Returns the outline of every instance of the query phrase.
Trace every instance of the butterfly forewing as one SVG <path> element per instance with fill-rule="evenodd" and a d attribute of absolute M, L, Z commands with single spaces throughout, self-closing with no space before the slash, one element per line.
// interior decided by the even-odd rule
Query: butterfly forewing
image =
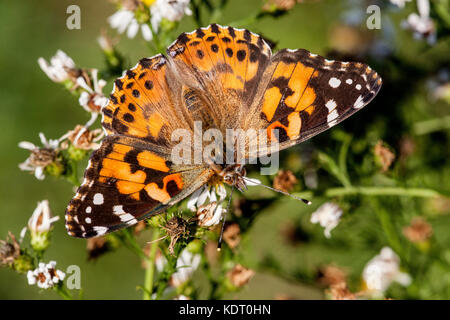
<path fill-rule="evenodd" d="M 259 126 L 267 129 L 268 139 L 276 139 L 280 144 L 280 149 L 299 143 L 337 124 L 359 110 L 370 102 L 378 92 L 382 83 L 381 77 L 367 65 L 361 63 L 333 61 L 311 53 L 304 49 L 295 50 L 283 49 L 273 56 L 265 77 L 270 80 L 263 82 L 265 90 L 261 90 L 260 98 L 254 102 L 252 110 L 257 114 L 254 119 L 246 120 L 255 127 L 259 119 Z"/>

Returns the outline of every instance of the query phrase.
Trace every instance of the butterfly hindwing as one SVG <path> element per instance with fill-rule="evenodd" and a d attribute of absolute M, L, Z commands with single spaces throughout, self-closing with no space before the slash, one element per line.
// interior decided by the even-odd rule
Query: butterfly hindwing
<path fill-rule="evenodd" d="M 89 237 L 101 235 L 123 227 L 132 225 L 143 219 L 160 212 L 169 206 L 179 201 L 206 182 L 210 175 L 208 171 L 200 168 L 189 170 L 172 164 L 169 155 L 165 153 L 158 147 L 134 138 L 124 137 L 113 135 L 105 138 L 100 148 L 93 153 L 86 170 L 84 180 L 68 207 L 66 213 L 66 226 L 70 235 L 80 237 Z"/>

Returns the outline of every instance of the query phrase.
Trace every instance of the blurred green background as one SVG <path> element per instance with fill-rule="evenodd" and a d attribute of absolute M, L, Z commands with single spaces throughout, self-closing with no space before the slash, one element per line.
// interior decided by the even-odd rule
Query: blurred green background
<path fill-rule="evenodd" d="M 64 210 L 74 191 L 68 182 L 48 177 L 42 182 L 17 168 L 26 159 L 28 152 L 18 148 L 18 142 L 25 140 L 39 144 L 38 133 L 43 131 L 48 138 L 57 138 L 77 124 L 85 123 L 89 116 L 79 105 L 76 98 L 48 79 L 36 63 L 39 57 L 49 58 L 61 48 L 81 67 L 104 67 L 104 59 L 96 40 L 101 29 L 109 29 L 106 20 L 116 9 L 107 1 L 43 1 L 0 1 L 0 64 L 3 76 L 0 80 L 0 151 L 0 237 L 4 240 L 9 230 L 17 235 L 26 224 L 38 201 L 48 199 L 54 215 L 60 215 L 60 221 L 56 223 L 52 245 L 43 260 L 56 260 L 63 271 L 70 264 L 80 265 L 82 272 L 82 286 L 85 299 L 132 299 L 142 297 L 136 287 L 142 284 L 144 273 L 138 258 L 123 248 L 94 262 L 86 262 L 86 241 L 68 237 L 64 226 Z M 281 155 L 282 163 L 288 166 L 291 155 L 300 154 L 304 148 L 316 147 L 335 156 L 341 143 L 332 138 L 333 131 L 341 130 L 353 134 L 355 143 L 352 147 L 357 156 L 350 158 L 349 175 L 368 185 L 391 184 L 394 179 L 402 184 L 450 193 L 449 140 L 448 131 L 441 131 L 425 137 L 417 137 L 415 154 L 392 177 L 368 173 L 363 164 L 362 150 L 367 153 L 379 138 L 387 141 L 398 153 L 401 137 L 414 135 L 411 131 L 414 122 L 450 114 L 448 104 L 441 103 L 429 104 L 424 83 L 417 84 L 414 77 L 424 78 L 438 71 L 438 66 L 432 64 L 433 57 L 450 52 L 447 46 L 425 54 L 424 44 L 414 40 L 411 34 L 397 27 L 407 11 L 389 11 L 391 28 L 395 24 L 396 33 L 390 45 L 395 57 L 379 71 L 376 60 L 374 67 L 386 80 L 378 97 L 365 110 L 346 120 L 345 124 Z M 271 299 L 283 294 L 300 299 L 323 298 L 323 289 L 314 282 L 317 266 L 333 262 L 348 270 L 355 287 L 364 266 L 387 243 L 375 213 L 366 206 L 366 201 L 353 196 L 344 208 L 345 216 L 330 240 L 323 238 L 321 227 L 309 225 L 309 214 L 324 201 L 316 197 L 312 209 L 288 198 L 261 212 L 252 229 L 243 241 L 243 253 L 248 266 L 265 265 L 242 291 L 228 296 L 232 298 Z M 254 24 L 251 29 L 277 43 L 277 48 L 303 48 L 326 56 L 331 53 L 333 31 L 352 6 L 348 1 L 312 1 L 297 6 L 281 19 L 268 18 Z M 450 298 L 450 275 L 447 265 L 450 260 L 450 222 L 449 209 L 435 213 L 430 200 L 387 197 L 379 200 L 395 219 L 399 230 L 416 215 L 426 215 L 430 217 L 443 265 L 439 264 L 427 276 L 432 284 L 425 293 L 394 287 L 400 297 Z M 59 298 L 54 292 L 41 292 L 27 284 L 26 277 L 3 267 L 0 271 L 0 299 Z M 224 24 L 244 18 L 263 3 L 257 0 L 243 1 L 232 0 L 219 23 Z M 151 55 L 139 36 L 133 40 L 122 37 L 118 49 L 126 57 L 128 66 L 133 66 L 138 59 Z M 81 7 L 81 30 L 68 30 L 65 25 L 66 9 L 72 3 Z M 299 240 L 293 246 L 283 236 L 287 224 L 301 229 Z M 186 17 L 178 28 L 180 32 L 193 30 L 196 26 Z M 148 238 L 145 233 L 140 238 L 143 244 Z M 374 33 L 374 37 L 381 37 L 383 31 Z"/>

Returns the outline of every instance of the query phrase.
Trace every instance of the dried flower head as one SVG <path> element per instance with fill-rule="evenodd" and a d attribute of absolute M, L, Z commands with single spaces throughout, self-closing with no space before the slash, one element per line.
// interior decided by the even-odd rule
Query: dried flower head
<path fill-rule="evenodd" d="M 48 289 L 59 283 L 61 281 L 63 281 L 65 277 L 65 273 L 61 271 L 56 269 L 56 261 L 51 261 L 47 264 L 43 263 L 39 263 L 39 267 L 32 271 L 28 271 L 27 276 L 29 285 L 34 285 L 36 284 L 39 288 Z"/>
<path fill-rule="evenodd" d="M 86 246 L 87 251 L 88 255 L 88 260 L 94 260 L 96 259 L 110 250 L 110 247 L 107 240 L 105 236 L 99 236 L 101 237 L 96 237 L 87 239 Z"/>
<path fill-rule="evenodd" d="M 167 234 L 170 238 L 169 251 L 171 255 L 174 255 L 174 248 L 176 243 L 180 237 L 184 235 L 187 231 L 187 222 L 183 219 L 180 217 L 172 217 L 163 228 L 164 229 L 165 229 Z"/>
<path fill-rule="evenodd" d="M 356 299 L 356 295 L 349 290 L 347 286 L 346 282 L 339 282 L 341 283 L 336 283 L 330 286 L 330 287 L 326 292 L 327 295 L 333 300 L 354 300 Z"/>
<path fill-rule="evenodd" d="M 240 234 L 240 228 L 238 223 L 232 222 L 234 223 L 227 223 L 224 230 L 223 237 L 224 241 L 228 244 L 228 246 L 232 249 L 236 248 L 239 244 L 241 239 Z"/>
<path fill-rule="evenodd" d="M 400 147 L 400 153 L 399 158 L 403 160 L 407 158 L 415 152 L 416 148 L 416 144 L 415 140 L 411 137 L 407 136 L 401 137 L 399 149 Z"/>
<path fill-rule="evenodd" d="M 253 270 L 246 268 L 239 264 L 236 264 L 232 270 L 231 270 L 227 273 L 227 277 L 230 281 L 235 287 L 241 287 L 247 284 L 254 275 L 255 273 Z"/>
<path fill-rule="evenodd" d="M 275 295 L 274 300 L 296 300 L 296 298 L 288 294 L 284 293 L 279 293 Z"/>
<path fill-rule="evenodd" d="M 23 163 L 19 164 L 19 168 L 23 171 L 29 171 L 33 172 L 35 176 L 38 180 L 43 180 L 45 177 L 44 170 L 48 165 L 56 164 L 59 147 L 60 139 L 56 140 L 47 140 L 43 133 L 39 133 L 40 139 L 43 146 L 39 147 L 28 141 L 23 141 L 19 143 L 19 147 L 31 151 L 30 156 Z"/>
<path fill-rule="evenodd" d="M 203 205 L 199 207 L 196 214 L 197 220 L 198 225 L 202 227 L 209 227 L 217 225 L 221 220 L 222 216 L 225 211 L 225 210 L 222 206 L 217 204 L 217 202 L 210 202 L 210 203 Z"/>
<path fill-rule="evenodd" d="M 347 275 L 345 271 L 341 268 L 334 265 L 328 265 L 321 267 L 319 270 L 319 276 L 318 281 L 321 285 L 330 286 L 342 283 L 346 283 L 347 281 Z"/>
<path fill-rule="evenodd" d="M 324 233 L 325 237 L 330 238 L 331 236 L 330 232 L 339 224 L 340 218 L 343 213 L 342 209 L 336 204 L 330 202 L 326 202 L 326 203 L 319 207 L 311 216 L 310 222 L 316 224 L 314 223 L 318 223 L 325 228 Z"/>
<path fill-rule="evenodd" d="M 0 266 L 12 266 L 14 262 L 20 255 L 20 245 L 17 241 L 14 235 L 10 232 L 8 232 L 8 238 L 5 240 L 0 240 Z"/>
<path fill-rule="evenodd" d="M 147 225 L 147 224 L 145 220 L 142 220 L 138 222 L 134 227 L 134 234 L 137 235 L 139 234 L 146 229 Z"/>
<path fill-rule="evenodd" d="M 98 129 L 90 130 L 84 126 L 78 125 L 72 130 L 68 132 L 67 138 L 76 148 L 84 150 L 97 150 L 100 146 L 99 142 L 103 137 L 104 133 L 102 129 Z"/>
<path fill-rule="evenodd" d="M 374 148 L 374 153 L 376 157 L 378 162 L 380 163 L 382 167 L 382 171 L 385 172 L 387 171 L 393 162 L 395 158 L 395 155 L 387 146 L 386 147 L 382 141 L 378 141 Z"/>
<path fill-rule="evenodd" d="M 274 180 L 273 185 L 274 188 L 286 192 L 290 192 L 298 181 L 297 179 L 291 171 L 287 170 L 280 170 Z"/>
<path fill-rule="evenodd" d="M 407 239 L 411 241 L 411 242 L 418 243 L 426 241 L 430 238 L 433 233 L 433 230 L 431 226 L 424 218 L 420 217 L 415 217 L 411 222 L 411 224 L 403 229 L 403 233 Z"/>
<path fill-rule="evenodd" d="M 300 3 L 304 0 L 269 0 L 263 5 L 263 10 L 268 11 L 272 11 L 276 9 L 280 10 L 284 10 L 286 11 L 291 9 L 297 4 L 295 3 Z"/>
<path fill-rule="evenodd" d="M 217 263 L 218 261 L 219 256 L 219 252 L 217 249 L 217 241 L 213 241 L 211 240 L 207 242 L 204 247 L 204 253 L 209 264 L 213 265 Z"/>
<path fill-rule="evenodd" d="M 103 93 L 103 89 L 106 84 L 106 81 L 102 79 L 98 79 L 98 69 L 92 69 L 91 71 L 92 81 L 87 75 L 79 76 L 76 80 L 78 86 L 84 90 L 80 95 L 79 100 L 80 105 L 88 112 L 94 115 L 95 113 L 95 118 L 90 120 L 86 126 L 87 128 L 96 120 L 96 115 L 100 112 L 101 108 L 107 104 L 108 100 Z"/>
<path fill-rule="evenodd" d="M 435 197 L 430 200 L 431 204 L 430 202 L 431 207 L 435 212 L 439 214 L 443 214 L 450 213 L 450 198 L 441 196 L 439 197 Z"/>

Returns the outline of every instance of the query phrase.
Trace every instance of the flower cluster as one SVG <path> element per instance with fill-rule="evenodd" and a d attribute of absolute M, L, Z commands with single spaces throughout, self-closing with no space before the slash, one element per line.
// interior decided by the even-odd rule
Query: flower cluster
<path fill-rule="evenodd" d="M 429 0 L 417 0 L 417 5 L 418 13 L 411 13 L 408 17 L 402 24 L 404 28 L 412 31 L 414 35 L 418 39 L 425 39 L 431 45 L 436 43 L 436 30 L 434 21 L 430 17 L 430 5 Z"/>
<path fill-rule="evenodd" d="M 342 209 L 337 205 L 331 202 L 327 202 L 318 208 L 311 216 L 310 222 L 315 224 L 318 223 L 325 228 L 324 233 L 325 237 L 330 238 L 331 236 L 331 230 L 335 228 L 339 224 L 340 218 L 343 213 Z"/>
<path fill-rule="evenodd" d="M 19 168 L 24 171 L 31 171 L 39 181 L 45 179 L 45 169 L 54 164 L 59 167 L 59 163 L 57 161 L 57 156 L 59 149 L 60 139 L 54 140 L 47 140 L 43 133 L 38 133 L 42 144 L 42 147 L 37 146 L 32 143 L 27 141 L 23 141 L 19 143 L 19 147 L 31 151 L 30 155 L 24 163 L 19 164 Z"/>
<path fill-rule="evenodd" d="M 40 262 L 38 268 L 28 271 L 27 276 L 29 286 L 30 285 L 36 285 L 40 288 L 47 289 L 51 288 L 59 283 L 65 279 L 65 273 L 60 270 L 56 269 L 56 261 L 51 261 L 47 264 Z"/>
<path fill-rule="evenodd" d="M 155 33 L 157 33 L 161 25 L 164 21 L 173 22 L 179 22 L 184 16 L 193 14 L 189 7 L 190 0 L 158 0 L 154 1 L 145 1 L 142 3 L 132 3 L 130 6 L 128 1 L 126 5 L 122 4 L 121 8 L 107 19 L 111 27 L 115 29 L 120 33 L 126 33 L 129 38 L 134 38 L 140 29 L 144 39 L 148 41 L 152 40 Z"/>
<path fill-rule="evenodd" d="M 52 81 L 59 83 L 63 81 L 70 90 L 79 90 L 79 103 L 85 110 L 91 114 L 91 118 L 85 126 L 88 127 L 94 123 L 102 107 L 107 104 L 108 100 L 104 95 L 102 90 L 106 84 L 106 81 L 98 78 L 98 69 L 91 69 L 90 72 L 91 76 L 89 76 L 88 72 L 89 71 L 77 68 L 73 60 L 66 54 L 62 51 L 58 50 L 55 56 L 51 58 L 49 63 L 43 58 L 39 58 L 38 62 L 41 68 Z"/>
<path fill-rule="evenodd" d="M 226 197 L 227 193 L 225 188 L 223 184 L 218 184 L 215 186 L 206 185 L 200 188 L 192 194 L 187 204 L 188 209 L 197 214 L 198 222 L 200 226 L 206 227 L 210 227 L 218 224 L 221 220 L 226 210 L 223 208 L 222 203 Z M 209 202 L 205 204 L 208 200 Z"/>
<path fill-rule="evenodd" d="M 380 253 L 370 260 L 366 265 L 363 272 L 363 277 L 367 289 L 375 295 L 382 295 L 394 281 L 399 283 L 404 286 L 408 286 L 411 282 L 411 277 L 406 273 L 400 271 L 400 260 L 397 254 L 389 247 L 383 247 Z"/>

